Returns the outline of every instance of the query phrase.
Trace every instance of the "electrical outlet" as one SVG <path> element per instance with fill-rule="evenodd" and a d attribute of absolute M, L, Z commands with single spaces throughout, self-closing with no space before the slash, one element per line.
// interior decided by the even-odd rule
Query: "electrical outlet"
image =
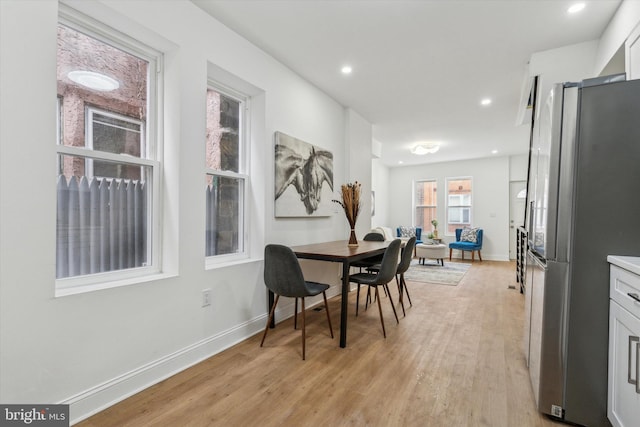
<path fill-rule="evenodd" d="M 202 307 L 210 306 L 211 304 L 211 289 L 203 289 L 202 292 Z"/>

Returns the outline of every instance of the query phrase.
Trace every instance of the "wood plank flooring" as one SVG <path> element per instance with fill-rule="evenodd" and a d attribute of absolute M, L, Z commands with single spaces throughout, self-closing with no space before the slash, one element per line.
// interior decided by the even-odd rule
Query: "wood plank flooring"
<path fill-rule="evenodd" d="M 259 334 L 82 422 L 80 426 L 361 426 L 470 426 L 513 427 L 562 425 L 545 418 L 536 411 L 522 349 L 524 298 L 518 291 L 507 287 L 515 284 L 515 262 L 476 261 L 458 286 L 407 282 L 414 307 L 407 307 L 405 318 L 399 308 L 400 324 L 396 323 L 387 297 L 381 297 L 388 338 L 383 338 L 376 305 L 355 317 L 355 292 L 351 292 L 347 349 L 338 348 L 339 296 L 328 301 L 337 338 L 330 339 L 325 312 L 307 310 L 307 361 L 301 361 L 300 331 L 294 331 L 292 318 L 283 321 L 270 331 L 262 349 Z M 397 304 L 397 288 L 389 286 Z"/>

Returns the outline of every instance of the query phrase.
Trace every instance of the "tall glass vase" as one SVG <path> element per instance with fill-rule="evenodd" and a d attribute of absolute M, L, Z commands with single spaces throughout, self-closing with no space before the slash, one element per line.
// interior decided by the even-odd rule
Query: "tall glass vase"
<path fill-rule="evenodd" d="M 358 246 L 358 242 L 356 237 L 355 230 L 353 229 L 351 229 L 350 235 L 348 243 L 349 248 L 350 247 L 356 247 Z"/>

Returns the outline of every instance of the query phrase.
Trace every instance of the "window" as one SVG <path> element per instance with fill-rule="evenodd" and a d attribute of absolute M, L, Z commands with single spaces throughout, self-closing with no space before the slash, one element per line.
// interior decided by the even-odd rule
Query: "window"
<path fill-rule="evenodd" d="M 248 177 L 245 173 L 246 167 L 246 157 L 245 153 L 247 124 L 245 119 L 248 101 L 244 96 L 227 89 L 218 88 L 211 81 L 206 96 L 206 172 L 205 177 L 206 219 L 205 236 L 206 248 L 205 253 L 209 260 L 228 260 L 246 256 L 245 243 L 245 212 Z"/>
<path fill-rule="evenodd" d="M 70 13 L 60 18 L 57 42 L 57 169 L 57 230 L 56 271 L 57 287 L 62 289 L 87 284 L 117 280 L 159 271 L 159 200 L 160 164 L 157 158 L 156 115 L 159 110 L 156 99 L 160 54 L 111 29 L 86 24 L 87 20 Z"/>
<path fill-rule="evenodd" d="M 423 233 L 433 229 L 431 222 L 432 220 L 437 219 L 437 184 L 435 180 L 425 180 L 423 181 L 417 181 L 414 188 L 415 218 L 415 225 L 422 228 Z"/>
<path fill-rule="evenodd" d="M 446 234 L 451 235 L 455 234 L 455 229 L 467 226 L 471 226 L 472 220 L 472 178 L 447 178 L 447 223 Z"/>

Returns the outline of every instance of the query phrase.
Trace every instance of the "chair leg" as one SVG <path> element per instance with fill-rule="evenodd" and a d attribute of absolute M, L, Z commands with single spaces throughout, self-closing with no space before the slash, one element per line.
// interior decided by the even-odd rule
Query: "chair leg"
<path fill-rule="evenodd" d="M 297 329 L 297 323 L 298 305 L 298 299 L 296 296 L 294 304 L 294 329 Z"/>
<path fill-rule="evenodd" d="M 479 260 L 482 261 L 481 252 L 479 249 L 478 252 Z"/>
<path fill-rule="evenodd" d="M 450 248 L 450 262 L 452 259 L 452 248 Z"/>
<path fill-rule="evenodd" d="M 334 337 L 330 316 L 327 299 L 326 296 L 326 292 L 323 292 L 323 296 L 325 307 L 325 309 L 327 316 L 328 323 L 330 328 L 331 338 L 333 339 Z"/>
<path fill-rule="evenodd" d="M 403 273 L 401 276 L 401 281 L 403 289 L 406 294 L 409 301 L 411 308 L 412 306 L 412 302 L 407 288 Z"/>
<path fill-rule="evenodd" d="M 260 345 L 260 347 L 262 347 L 264 342 L 270 325 L 273 318 L 274 312 L 280 296 L 276 295 L 274 303 L 271 309 L 263 335 Z"/>
<path fill-rule="evenodd" d="M 395 318 L 396 318 L 397 324 L 399 324 L 399 320 L 397 314 L 392 298 L 390 291 L 388 289 L 388 284 L 383 285 L 384 288 L 387 288 L 388 297 L 392 307 Z"/>
<path fill-rule="evenodd" d="M 359 298 L 361 285 L 362 284 L 358 283 L 357 291 L 356 302 L 356 317 L 358 316 L 359 304 Z"/>
<path fill-rule="evenodd" d="M 403 291 L 404 287 L 403 280 L 403 274 L 401 274 L 399 279 L 398 280 L 398 275 L 396 275 L 396 281 L 399 293 L 399 301 L 401 305 L 403 313 L 403 316 L 407 317 L 406 316 L 405 308 L 403 302 Z"/>
<path fill-rule="evenodd" d="M 305 349 L 306 333 L 306 329 L 305 308 L 305 298 L 303 297 L 301 298 L 302 314 L 302 359 L 305 360 Z"/>
<path fill-rule="evenodd" d="M 379 309 L 380 318 L 382 326 L 384 339 L 385 337 L 386 339 L 386 334 L 383 316 L 382 311 L 381 304 L 379 296 L 378 288 L 376 285 L 375 290 L 375 292 L 378 305 Z"/>

